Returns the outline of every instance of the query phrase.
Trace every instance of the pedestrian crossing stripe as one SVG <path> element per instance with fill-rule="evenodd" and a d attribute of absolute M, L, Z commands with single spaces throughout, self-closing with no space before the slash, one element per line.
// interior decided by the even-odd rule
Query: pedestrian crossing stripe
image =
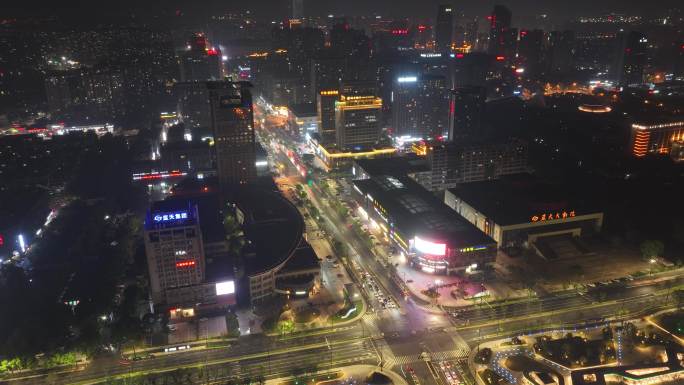
<path fill-rule="evenodd" d="M 448 351 L 434 352 L 429 355 L 432 361 L 450 361 L 467 359 L 469 355 L 469 351 L 466 349 L 460 348 L 454 351 Z M 414 363 L 423 361 L 418 354 L 409 355 L 395 356 L 393 360 L 399 365 L 406 365 Z"/>

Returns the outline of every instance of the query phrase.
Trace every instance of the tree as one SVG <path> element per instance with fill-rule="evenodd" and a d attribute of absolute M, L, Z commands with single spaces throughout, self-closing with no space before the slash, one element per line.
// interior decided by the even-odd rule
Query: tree
<path fill-rule="evenodd" d="M 641 243 L 640 248 L 643 258 L 649 259 L 662 256 L 664 252 L 664 245 L 662 241 L 656 240 L 646 240 Z"/>

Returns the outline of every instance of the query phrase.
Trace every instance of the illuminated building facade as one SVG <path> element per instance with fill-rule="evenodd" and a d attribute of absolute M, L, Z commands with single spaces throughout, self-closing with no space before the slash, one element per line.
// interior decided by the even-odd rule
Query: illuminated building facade
<path fill-rule="evenodd" d="M 430 273 L 445 275 L 474 266 L 482 266 L 493 262 L 496 255 L 496 242 L 457 214 L 449 209 L 433 194 L 408 177 L 381 175 L 366 179 L 353 181 L 352 196 L 358 205 L 357 210 L 361 218 L 369 223 L 369 227 L 380 229 L 386 239 L 403 253 L 414 268 Z"/>
<path fill-rule="evenodd" d="M 580 192 L 569 191 L 571 186 L 540 182 L 530 175 L 522 174 L 505 177 L 495 181 L 478 182 L 462 184 L 445 192 L 444 203 L 486 234 L 494 239 L 501 248 L 528 246 L 535 249 L 541 256 L 551 259 L 561 257 L 546 245 L 547 238 L 562 238 L 571 256 L 581 256 L 583 247 L 577 245 L 576 238 L 597 233 L 601 229 L 603 221 L 603 213 L 593 207 L 587 195 Z"/>
<path fill-rule="evenodd" d="M 382 99 L 373 95 L 364 94 L 366 95 L 341 95 L 339 101 L 335 101 L 335 125 L 337 146 L 341 149 L 361 149 L 365 147 L 371 147 L 376 144 L 380 136 L 381 128 Z"/>
<path fill-rule="evenodd" d="M 453 36 L 454 11 L 452 6 L 448 4 L 443 4 L 438 6 L 438 10 L 435 27 L 435 44 L 438 52 L 449 52 L 451 48 Z"/>
<path fill-rule="evenodd" d="M 210 95 L 211 124 L 214 135 L 214 140 L 216 152 L 216 158 L 220 189 L 225 193 L 230 186 L 250 183 L 256 176 L 256 141 L 253 126 L 253 117 L 252 96 L 250 90 L 251 85 L 246 82 L 207 82 Z"/>
<path fill-rule="evenodd" d="M 448 111 L 448 95 L 446 87 L 446 80 L 443 76 L 423 74 L 418 76 L 409 75 L 397 77 L 393 83 L 392 92 L 392 128 L 394 137 L 407 137 L 415 139 L 420 138 L 425 139 L 444 135 L 447 127 Z"/>
<path fill-rule="evenodd" d="M 339 150 L 336 145 L 321 143 L 315 137 L 310 139 L 310 144 L 314 151 L 315 155 L 323 162 L 328 172 L 335 170 L 341 170 L 350 168 L 353 161 L 357 159 L 369 159 L 391 157 L 397 153 L 396 147 L 374 147 L 357 150 Z"/>
<path fill-rule="evenodd" d="M 684 140 L 684 121 L 679 121 L 675 122 L 671 122 L 651 123 L 639 122 L 632 124 L 631 129 L 630 146 L 631 154 L 636 157 L 643 157 L 649 154 L 669 154 L 672 148 L 673 143 Z"/>
<path fill-rule="evenodd" d="M 204 280 L 205 272 L 205 256 L 197 206 L 188 202 L 177 204 L 172 204 L 168 202 L 156 202 L 152 207 L 145 220 L 145 244 L 148 266 L 152 299 L 154 303 L 177 303 L 177 299 L 168 295 L 168 291 L 175 288 L 198 285 Z"/>
<path fill-rule="evenodd" d="M 323 142 L 327 143 L 334 142 L 336 137 L 335 124 L 335 104 L 339 97 L 339 91 L 336 89 L 327 89 L 325 90 L 321 90 L 317 96 L 318 132 Z"/>

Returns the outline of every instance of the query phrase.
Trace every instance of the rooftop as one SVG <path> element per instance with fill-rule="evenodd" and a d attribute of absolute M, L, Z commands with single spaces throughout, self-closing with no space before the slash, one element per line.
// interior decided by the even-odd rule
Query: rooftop
<path fill-rule="evenodd" d="M 295 116 L 300 117 L 317 116 L 316 104 L 312 103 L 301 103 L 299 104 L 293 104 L 289 105 L 289 109 Z"/>
<path fill-rule="evenodd" d="M 430 240 L 441 240 L 456 248 L 477 245 L 492 244 L 496 242 L 452 210 L 433 194 L 408 177 L 404 176 L 379 175 L 366 180 L 357 180 L 352 183 L 363 194 L 373 200 L 385 210 L 393 223 L 404 235 L 411 238 L 415 236 Z"/>
<path fill-rule="evenodd" d="M 300 245 L 304 229 L 304 222 L 297 208 L 281 195 L 276 192 L 254 187 L 245 187 L 237 192 L 233 201 L 245 216 L 243 228 L 248 242 L 245 248 L 245 270 L 248 275 L 255 275 L 274 268 L 286 262 Z"/>
<path fill-rule="evenodd" d="M 354 163 L 370 176 L 389 175 L 397 177 L 417 172 L 429 171 L 429 167 L 425 158 L 412 154 L 406 156 L 386 158 L 364 159 L 356 159 Z"/>
<path fill-rule="evenodd" d="M 571 183 L 562 182 L 542 181 L 529 174 L 509 175 L 497 180 L 462 184 L 454 188 L 449 189 L 449 191 L 479 212 L 499 225 L 509 225 L 529 222 L 532 216 L 550 213 L 574 212 L 576 215 L 580 215 L 601 212 L 596 209 L 597 203 L 590 197 L 591 193 L 585 185 L 577 186 Z"/>

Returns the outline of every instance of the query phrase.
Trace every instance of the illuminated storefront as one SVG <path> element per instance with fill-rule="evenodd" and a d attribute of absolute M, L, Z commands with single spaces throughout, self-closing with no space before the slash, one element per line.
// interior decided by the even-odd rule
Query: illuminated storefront
<path fill-rule="evenodd" d="M 353 181 L 352 196 L 357 203 L 359 216 L 373 227 L 380 230 L 401 255 L 407 258 L 410 265 L 419 270 L 435 274 L 447 274 L 476 265 L 483 265 L 493 262 L 496 252 L 496 243 L 490 238 L 455 213 L 451 212 L 443 203 L 427 190 L 408 177 L 395 177 L 384 175 Z"/>

